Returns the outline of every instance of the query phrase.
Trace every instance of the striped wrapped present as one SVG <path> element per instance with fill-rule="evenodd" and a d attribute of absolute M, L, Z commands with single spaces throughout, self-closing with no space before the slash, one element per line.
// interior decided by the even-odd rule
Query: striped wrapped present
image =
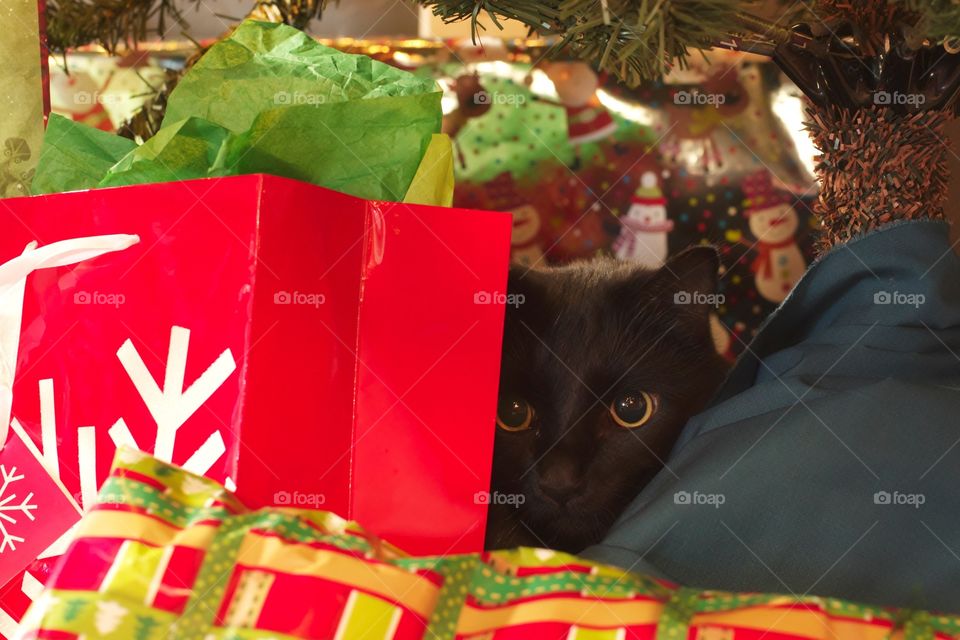
<path fill-rule="evenodd" d="M 250 511 L 221 485 L 130 449 L 121 449 L 96 505 L 82 520 L 70 547 L 21 625 L 20 637 L 65 640 L 104 638 L 128 639 L 279 640 L 296 638 L 386 640 L 442 639 L 501 640 L 853 640 L 954 640 L 960 632 L 960 618 L 861 605 L 829 598 L 715 592 L 689 589 L 557 552 L 527 548 L 481 554 L 413 558 L 331 513 L 280 508 Z"/>

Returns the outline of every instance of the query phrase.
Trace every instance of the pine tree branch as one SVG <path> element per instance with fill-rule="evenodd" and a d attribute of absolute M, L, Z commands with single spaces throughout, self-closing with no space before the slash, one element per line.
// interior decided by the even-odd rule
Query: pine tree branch
<path fill-rule="evenodd" d="M 927 37 L 937 41 L 951 37 L 955 38 L 960 37 L 960 4 L 951 0 L 897 0 L 904 8 L 917 14 L 920 18 L 916 27 L 918 31 Z"/>
<path fill-rule="evenodd" d="M 775 23 L 755 15 L 758 4 L 753 0 L 418 0 L 446 22 L 471 21 L 475 38 L 482 27 L 479 21 L 486 14 L 497 27 L 502 19 L 515 19 L 541 35 L 560 37 L 560 42 L 548 54 L 556 54 L 560 50 L 593 63 L 631 85 L 662 76 L 675 61 L 682 67 L 691 51 L 719 46 L 770 54 L 784 42 L 808 36 L 790 28 L 799 21 L 809 24 L 814 32 L 853 38 L 854 54 L 873 56 L 881 52 L 891 34 L 915 48 L 929 47 L 951 37 L 960 49 L 960 3 L 956 0 L 811 0 L 787 12 Z"/>
<path fill-rule="evenodd" d="M 682 67 L 691 50 L 707 49 L 729 40 L 731 36 L 748 35 L 776 41 L 788 31 L 784 26 L 764 22 L 749 12 L 757 3 L 753 0 L 570 0 L 419 0 L 447 23 L 470 19 L 475 38 L 481 29 L 480 18 L 486 14 L 496 26 L 503 19 L 517 20 L 541 35 L 559 36 L 560 40 L 549 52 L 554 55 L 560 50 L 593 63 L 631 85 L 660 77 L 677 61 Z"/>
<path fill-rule="evenodd" d="M 166 33 L 171 20 L 185 26 L 181 9 L 175 6 L 174 0 L 48 0 L 46 6 L 48 44 L 52 52 L 62 53 L 69 49 L 95 43 L 104 47 L 107 51 L 115 52 L 121 44 L 129 44 L 145 40 L 151 32 L 151 23 L 156 25 L 155 32 L 161 36 Z M 191 0 L 194 4 L 200 0 Z"/>
<path fill-rule="evenodd" d="M 90 44 L 98 44 L 112 54 L 123 46 L 132 46 L 151 37 L 163 38 L 171 27 L 180 26 L 181 30 L 187 28 L 184 5 L 194 6 L 202 3 L 202 0 L 47 0 L 46 10 L 48 45 L 52 52 L 59 53 Z M 330 0 L 249 0 L 247 15 L 257 19 L 288 24 L 303 30 L 311 20 L 322 16 L 322 12 Z M 174 32 L 175 37 L 181 37 L 181 32 Z"/>

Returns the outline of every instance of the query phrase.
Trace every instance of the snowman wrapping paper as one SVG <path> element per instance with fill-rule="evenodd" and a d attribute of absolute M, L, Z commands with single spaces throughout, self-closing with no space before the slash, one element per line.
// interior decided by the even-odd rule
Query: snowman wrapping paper
<path fill-rule="evenodd" d="M 644 86 L 632 91 L 603 78 L 581 61 L 522 63 L 520 50 L 509 55 L 492 47 L 488 55 L 507 55 L 511 63 L 471 58 L 467 65 L 439 65 L 431 71 L 453 88 L 445 98 L 458 152 L 456 202 L 460 206 L 507 211 L 514 215 L 513 260 L 531 268 L 608 254 L 652 269 L 661 266 L 668 256 L 694 244 L 715 244 L 722 254 L 721 288 L 712 320 L 718 350 L 731 359 L 740 352 L 767 315 L 784 299 L 813 256 L 813 218 L 809 207 L 816 194 L 815 183 L 781 116 L 800 105 L 773 65 L 738 59 L 678 74 L 670 84 Z M 479 100 L 485 108 L 471 109 Z"/>
<path fill-rule="evenodd" d="M 630 207 L 625 215 L 620 218 L 621 228 L 619 236 L 613 245 L 614 254 L 622 260 L 632 261 L 652 269 L 662 266 L 668 255 L 668 233 L 674 229 L 673 221 L 668 219 L 666 201 L 659 187 L 657 175 L 653 172 L 646 172 L 641 179 L 641 185 L 631 198 Z"/>
<path fill-rule="evenodd" d="M 747 217 L 750 231 L 753 237 L 749 248 L 755 251 L 756 255 L 751 267 L 757 292 L 767 301 L 778 303 L 784 299 L 806 270 L 806 261 L 798 243 L 796 235 L 799 227 L 799 217 L 789 194 L 775 189 L 769 173 L 762 172 L 745 178 L 742 187 L 746 197 L 743 215 Z"/>

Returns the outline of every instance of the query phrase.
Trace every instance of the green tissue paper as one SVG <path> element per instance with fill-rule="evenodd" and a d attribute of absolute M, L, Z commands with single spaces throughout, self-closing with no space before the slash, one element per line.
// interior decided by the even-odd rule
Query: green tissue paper
<path fill-rule="evenodd" d="M 56 114 L 50 114 L 37 169 L 31 188 L 33 195 L 95 188 L 108 170 L 122 158 L 138 147 L 133 141 L 74 121 Z"/>
<path fill-rule="evenodd" d="M 62 119 L 50 120 L 33 192 L 40 193 L 253 173 L 268 173 L 301 180 L 367 199 L 401 201 L 412 191 L 408 201 L 449 206 L 452 195 L 452 154 L 435 151 L 442 146 L 432 139 L 441 130 L 441 93 L 436 83 L 361 55 L 346 54 L 324 46 L 290 26 L 247 21 L 229 37 L 213 46 L 189 71 L 171 94 L 160 132 L 138 148 L 133 142 Z"/>

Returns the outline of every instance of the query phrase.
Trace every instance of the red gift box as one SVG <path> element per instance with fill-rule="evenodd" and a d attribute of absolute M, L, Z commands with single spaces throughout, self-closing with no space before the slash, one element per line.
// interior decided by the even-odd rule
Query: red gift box
<path fill-rule="evenodd" d="M 473 497 L 488 488 L 493 441 L 500 347 L 511 225 L 507 214 L 367 201 L 289 179 L 253 175 L 0 200 L 0 294 L 4 268 L 34 262 L 17 295 L 0 296 L 0 330 L 11 334 L 12 312 L 22 297 L 22 317 L 13 383 L 12 418 L 33 439 L 50 471 L 84 506 L 107 473 L 117 444 L 127 443 L 236 487 L 249 504 L 323 508 L 355 520 L 413 553 L 440 554 L 480 550 L 484 541 L 485 505 Z M 80 239 L 81 252 L 65 240 Z"/>

